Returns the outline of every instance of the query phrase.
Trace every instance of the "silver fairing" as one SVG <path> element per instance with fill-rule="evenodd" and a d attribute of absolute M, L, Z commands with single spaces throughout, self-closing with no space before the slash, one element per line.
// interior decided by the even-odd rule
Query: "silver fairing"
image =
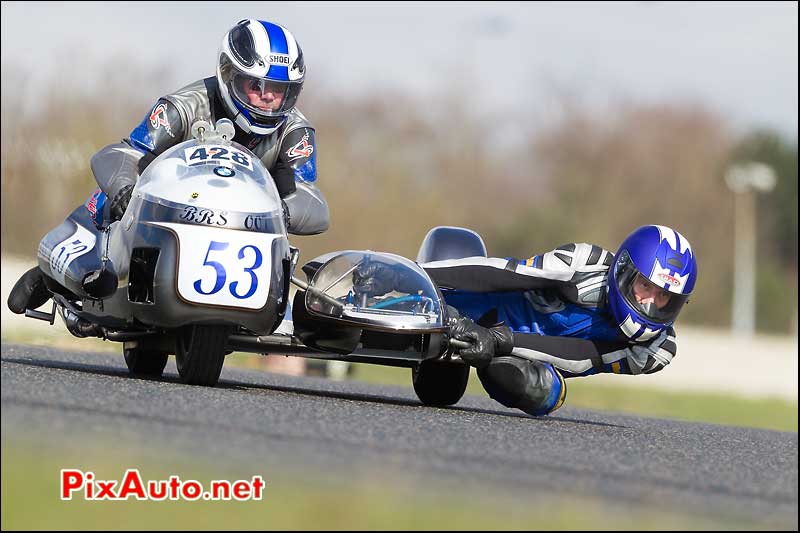
<path fill-rule="evenodd" d="M 83 299 L 83 315 L 101 324 L 119 327 L 134 324 L 170 328 L 192 323 L 241 325 L 259 334 L 271 333 L 280 321 L 286 306 L 290 261 L 289 248 L 279 195 L 272 179 L 262 162 L 245 148 L 235 143 L 191 140 L 175 145 L 153 161 L 138 180 L 125 216 L 105 231 L 98 231 L 80 207 L 60 226 L 47 235 L 40 245 L 39 263 L 46 273 L 83 298 L 80 282 L 90 268 L 97 268 L 106 256 L 119 280 L 117 292 L 104 300 Z M 52 260 L 61 243 L 78 233 L 93 248 L 66 262 Z"/>

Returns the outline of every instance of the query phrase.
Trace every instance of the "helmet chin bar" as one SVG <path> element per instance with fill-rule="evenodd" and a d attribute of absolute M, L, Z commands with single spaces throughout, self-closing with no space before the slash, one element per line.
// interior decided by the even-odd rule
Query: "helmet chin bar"
<path fill-rule="evenodd" d="M 230 117 L 241 130 L 248 134 L 265 135 L 269 135 L 276 131 L 285 121 L 288 116 L 288 113 L 273 126 L 265 126 L 251 123 L 234 102 L 234 99 L 225 85 L 219 85 L 219 95 L 228 115 L 236 114 Z"/>
<path fill-rule="evenodd" d="M 268 135 L 274 132 L 283 124 L 286 119 L 286 116 L 274 126 L 263 126 L 250 123 L 244 115 L 240 112 L 238 112 L 234 120 L 234 121 L 241 129 L 247 133 L 251 133 L 259 135 Z"/>
<path fill-rule="evenodd" d="M 653 312 L 653 311 L 657 310 L 655 308 L 655 304 L 653 303 L 639 303 L 639 305 L 646 316 L 652 316 Z"/>
<path fill-rule="evenodd" d="M 629 313 L 625 320 L 619 324 L 620 330 L 630 339 L 638 341 L 647 341 L 659 334 L 663 328 L 650 329 L 646 324 L 638 323 Z"/>

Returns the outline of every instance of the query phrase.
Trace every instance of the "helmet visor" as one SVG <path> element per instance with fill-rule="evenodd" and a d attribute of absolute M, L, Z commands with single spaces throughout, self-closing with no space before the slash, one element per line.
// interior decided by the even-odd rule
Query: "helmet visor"
<path fill-rule="evenodd" d="M 675 320 L 688 299 L 688 295 L 672 293 L 655 284 L 640 272 L 628 255 L 627 251 L 623 251 L 616 266 L 614 274 L 615 281 L 619 290 L 629 307 L 635 310 L 643 317 L 653 322 L 663 324 L 670 324 Z"/>
<path fill-rule="evenodd" d="M 266 118 L 282 117 L 294 107 L 301 90 L 302 83 L 270 80 L 261 78 L 257 78 L 236 72 L 228 83 L 228 88 L 232 96 L 247 109 L 257 117 Z"/>

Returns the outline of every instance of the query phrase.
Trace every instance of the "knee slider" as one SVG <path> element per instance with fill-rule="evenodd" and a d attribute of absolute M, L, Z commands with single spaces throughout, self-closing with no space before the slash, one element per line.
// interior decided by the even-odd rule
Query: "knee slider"
<path fill-rule="evenodd" d="M 560 408 L 566 400 L 566 393 L 567 391 L 566 382 L 563 377 L 557 369 L 551 365 L 546 363 L 542 363 L 543 368 L 540 372 L 547 372 L 550 377 L 550 392 L 545 403 L 534 412 L 526 411 L 535 416 L 539 416 L 548 414 Z"/>

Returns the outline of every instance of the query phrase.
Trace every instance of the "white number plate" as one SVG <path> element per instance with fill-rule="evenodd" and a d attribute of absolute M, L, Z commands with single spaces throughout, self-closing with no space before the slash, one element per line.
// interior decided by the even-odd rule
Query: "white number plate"
<path fill-rule="evenodd" d="M 212 228 L 174 223 L 151 222 L 151 224 L 169 229 L 176 234 L 179 242 L 178 275 L 177 283 L 180 296 L 185 300 L 194 303 L 251 309 L 260 309 L 266 305 L 269 292 L 272 264 L 271 252 L 273 241 L 283 235 Z"/>
<path fill-rule="evenodd" d="M 184 156 L 188 165 L 192 165 L 208 163 L 217 164 L 221 166 L 230 166 L 230 163 L 252 170 L 253 169 L 251 156 L 231 146 L 207 145 L 189 147 L 184 150 Z"/>

